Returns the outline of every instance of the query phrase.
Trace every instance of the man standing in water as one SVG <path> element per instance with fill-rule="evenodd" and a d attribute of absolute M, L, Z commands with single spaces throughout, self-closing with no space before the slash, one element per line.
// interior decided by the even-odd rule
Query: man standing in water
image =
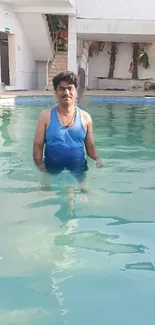
<path fill-rule="evenodd" d="M 80 183 L 83 182 L 86 170 L 88 169 L 85 154 L 85 149 L 88 156 L 94 160 L 99 168 L 103 166 L 95 147 L 92 128 L 92 119 L 88 113 L 76 107 L 76 103 L 78 80 L 76 75 L 71 72 L 61 72 L 53 78 L 53 85 L 58 102 L 58 106 L 51 109 L 44 110 L 40 115 L 38 120 L 34 139 L 33 156 L 36 165 L 41 171 L 45 170 L 51 174 L 57 174 L 66 169 L 77 178 Z M 44 159 L 43 154 L 44 146 L 45 144 Z"/>

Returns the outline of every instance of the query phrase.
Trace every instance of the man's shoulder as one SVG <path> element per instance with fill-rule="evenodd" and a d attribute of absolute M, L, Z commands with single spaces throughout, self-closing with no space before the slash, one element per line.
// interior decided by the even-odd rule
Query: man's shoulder
<path fill-rule="evenodd" d="M 54 107 L 46 109 L 45 108 L 42 112 L 41 110 L 40 116 L 44 118 L 49 117 L 51 115 L 51 111 Z"/>
<path fill-rule="evenodd" d="M 45 109 L 42 111 L 41 112 L 39 116 L 40 123 L 41 122 L 47 124 L 49 122 L 51 114 L 51 109 Z"/>
<path fill-rule="evenodd" d="M 87 112 L 84 110 L 80 109 L 81 116 L 86 120 L 88 121 L 92 120 L 91 115 Z"/>

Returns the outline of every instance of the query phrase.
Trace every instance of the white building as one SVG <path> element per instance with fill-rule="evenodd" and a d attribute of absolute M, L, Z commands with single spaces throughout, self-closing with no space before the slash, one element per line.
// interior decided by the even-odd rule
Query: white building
<path fill-rule="evenodd" d="M 6 83 L 6 89 L 13 90 L 26 89 L 44 89 L 50 83 L 51 73 L 53 74 L 64 67 L 77 72 L 78 65 L 80 60 L 88 75 L 86 82 L 89 88 L 93 88 L 97 87 L 97 77 L 102 77 L 107 78 L 109 67 L 109 42 L 118 42 L 117 62 L 115 66 L 114 74 L 114 78 L 122 78 L 131 79 L 131 74 L 129 71 L 129 67 L 132 60 L 132 48 L 131 43 L 136 42 L 155 42 L 155 2 L 152 0 L 145 2 L 138 0 L 131 0 L 127 3 L 123 0 L 43 0 L 4 0 L 0 4 L 0 21 L 1 43 L 1 66 L 0 81 Z M 60 54 L 53 60 L 53 44 L 48 23 L 47 15 L 64 15 L 68 16 L 68 67 L 66 61 L 67 57 L 67 53 Z M 153 78 L 155 71 L 155 52 L 153 47 L 149 47 L 150 69 L 145 69 L 139 66 L 139 78 Z M 104 47 L 103 51 L 89 60 L 87 65 L 88 48 L 92 41 L 99 41 L 108 42 Z M 8 37 L 8 48 L 5 36 Z M 9 65 L 8 76 L 6 72 L 8 68 Z"/>

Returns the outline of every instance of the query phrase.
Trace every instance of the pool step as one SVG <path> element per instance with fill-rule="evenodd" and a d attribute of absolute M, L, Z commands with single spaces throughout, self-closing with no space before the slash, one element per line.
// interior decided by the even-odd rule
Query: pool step
<path fill-rule="evenodd" d="M 57 52 L 55 55 L 55 57 L 52 64 L 50 74 L 49 72 L 48 83 L 48 88 L 49 90 L 53 90 L 53 87 L 52 83 L 53 77 L 59 73 L 59 72 L 66 71 L 68 67 L 68 53 L 66 52 Z"/>

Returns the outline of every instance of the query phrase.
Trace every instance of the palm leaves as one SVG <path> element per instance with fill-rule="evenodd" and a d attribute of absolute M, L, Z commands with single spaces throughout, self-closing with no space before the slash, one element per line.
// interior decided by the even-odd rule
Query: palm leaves
<path fill-rule="evenodd" d="M 105 43 L 104 42 L 94 41 L 89 47 L 89 56 L 92 57 L 99 54 L 99 52 L 103 51 Z"/>
<path fill-rule="evenodd" d="M 133 60 L 132 65 L 133 63 L 132 79 L 138 79 L 138 65 L 139 65 L 146 69 L 150 68 L 149 57 L 147 52 L 148 48 L 153 44 L 145 43 L 133 43 Z"/>
<path fill-rule="evenodd" d="M 129 70 L 132 74 L 132 79 L 138 79 L 138 66 L 142 66 L 145 70 L 146 69 L 150 68 L 149 58 L 148 53 L 147 53 L 150 46 L 153 46 L 153 44 L 147 43 L 140 43 L 136 42 L 132 44 L 133 49 L 133 53 L 132 57 L 133 59 L 131 63 L 130 62 L 130 66 L 132 66 Z M 110 62 L 108 78 L 112 79 L 115 67 L 116 56 L 118 51 L 118 45 L 121 43 L 111 42 L 110 44 L 111 48 L 112 49 L 108 52 L 110 56 Z M 102 51 L 103 51 L 105 44 L 105 42 L 98 41 L 94 41 L 89 47 L 89 57 L 92 57 L 97 55 Z"/>
<path fill-rule="evenodd" d="M 140 44 L 139 47 L 139 55 L 138 60 L 139 66 L 140 64 L 143 68 L 147 69 L 150 68 L 149 57 L 147 52 L 146 52 L 151 45 L 152 44 L 145 43 L 144 44 Z"/>

